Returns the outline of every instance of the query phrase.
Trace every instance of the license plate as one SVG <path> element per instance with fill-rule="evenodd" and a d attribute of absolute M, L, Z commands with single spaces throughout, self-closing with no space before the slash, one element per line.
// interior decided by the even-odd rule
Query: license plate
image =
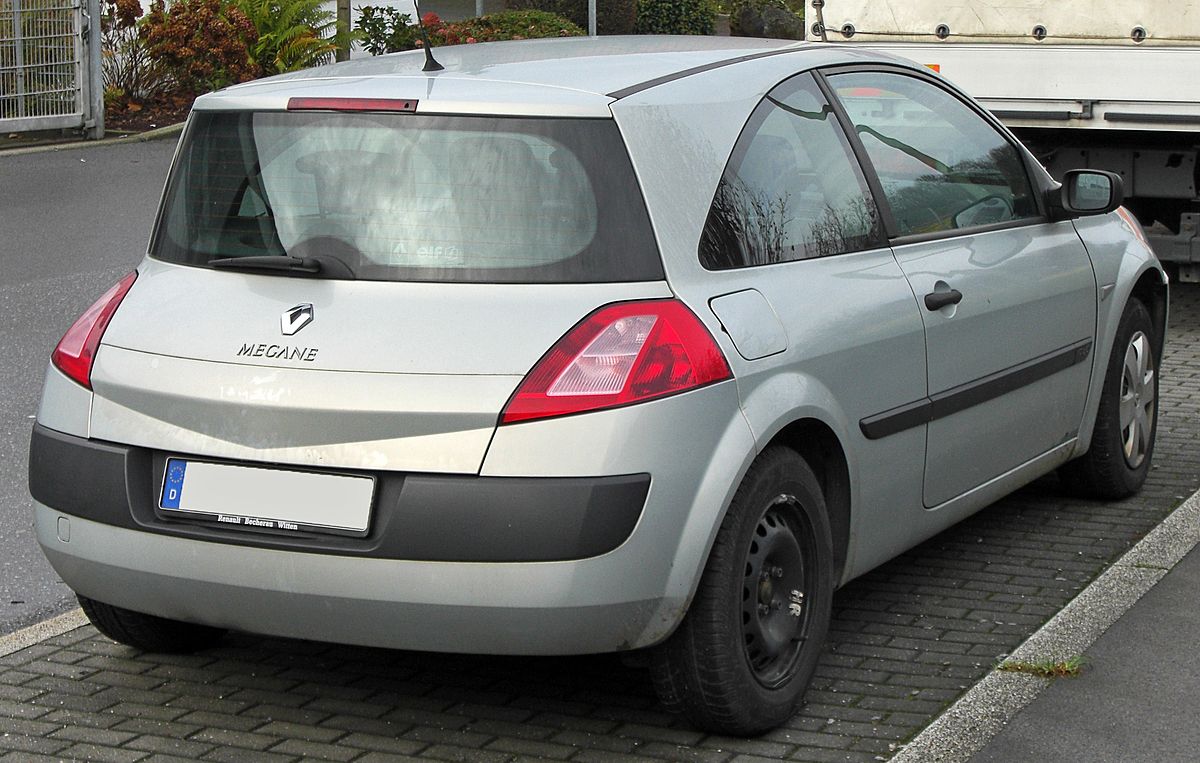
<path fill-rule="evenodd" d="M 271 469 L 168 458 L 158 507 L 167 514 L 182 514 L 227 525 L 275 531 L 302 531 L 364 534 L 368 528 L 374 485 L 374 478 Z"/>

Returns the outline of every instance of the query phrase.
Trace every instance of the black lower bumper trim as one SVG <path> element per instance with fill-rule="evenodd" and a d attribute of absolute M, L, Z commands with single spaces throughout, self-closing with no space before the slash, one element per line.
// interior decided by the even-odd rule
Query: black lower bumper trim
<path fill-rule="evenodd" d="M 166 457 L 171 454 L 79 438 L 35 425 L 30 446 L 29 492 L 39 502 L 63 512 L 108 525 L 194 539 L 278 549 L 374 558 L 430 561 L 507 562 L 559 561 L 588 558 L 613 550 L 630 536 L 640 517 L 650 485 L 650 474 L 589 478 L 511 478 L 381 472 L 362 472 L 378 479 L 369 534 L 362 538 L 302 533 L 272 533 L 162 516 L 156 509 Z"/>

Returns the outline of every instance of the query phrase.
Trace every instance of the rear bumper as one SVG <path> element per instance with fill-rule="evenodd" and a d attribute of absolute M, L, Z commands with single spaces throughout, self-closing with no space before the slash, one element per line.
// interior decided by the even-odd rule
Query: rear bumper
<path fill-rule="evenodd" d="M 607 553 L 626 541 L 639 520 L 650 485 L 649 474 L 591 478 L 528 478 L 432 475 L 383 472 L 370 474 L 377 480 L 371 527 L 366 538 L 311 534 L 257 532 L 165 516 L 156 509 L 167 454 L 148 449 L 100 442 L 65 434 L 34 424 L 30 448 L 29 491 L 36 500 L 77 517 L 113 527 L 196 540 L 273 549 L 393 560 L 484 562 L 521 562 L 583 559 Z"/>
<path fill-rule="evenodd" d="M 374 517 L 368 538 L 258 533 L 161 517 L 155 510 L 165 455 L 146 449 L 93 441 L 34 426 L 29 471 L 39 540 L 51 564 L 73 590 L 96 600 L 177 619 L 253 632 L 328 641 L 440 651 L 550 654 L 610 651 L 639 645 L 662 600 L 623 601 L 618 588 L 598 592 L 595 580 L 612 562 L 592 559 L 622 545 L 637 524 L 650 484 L 649 475 L 580 479 L 378 474 Z"/>
<path fill-rule="evenodd" d="M 384 525 L 374 520 L 367 539 L 321 536 L 292 547 L 242 530 L 175 522 L 168 531 L 139 523 L 139 505 L 154 516 L 159 472 L 152 459 L 166 457 L 155 448 L 102 443 L 39 428 L 31 448 L 31 481 L 39 540 L 48 559 L 68 586 L 89 598 L 141 612 L 257 633 L 393 648 L 504 654 L 574 654 L 627 650 L 654 645 L 669 635 L 683 617 L 724 511 L 755 450 L 752 435 L 738 408 L 736 384 L 728 382 L 637 406 L 498 428 L 480 476 L 446 476 L 457 485 L 532 485 L 534 490 L 572 489 L 551 502 L 555 513 L 575 517 L 571 526 L 557 525 L 559 557 L 564 544 L 616 544 L 611 550 L 571 559 L 513 560 L 387 558 L 366 549 Z M 530 536 L 545 530 L 531 525 L 562 520 L 536 513 L 537 520 L 492 526 L 468 541 L 462 526 L 450 526 L 439 516 L 428 517 L 429 526 L 456 541 L 455 547 L 494 548 L 497 537 Z M 616 517 L 626 510 L 630 530 L 596 532 L 602 505 Z M 655 476 L 629 509 L 618 496 L 650 473 Z M 506 511 L 492 515 L 513 518 L 525 507 L 516 497 Z M 92 460 L 111 462 L 93 475 L 82 466 Z M 120 521 L 98 518 L 99 511 L 125 512 Z M 57 448 L 89 455 L 68 466 L 71 456 Z M 394 475 L 415 484 L 431 475 Z M 476 502 L 476 510 L 495 509 L 494 503 Z M 289 462 L 288 468 L 310 468 L 308 463 Z M 120 494 L 120 501 L 96 499 Z M 398 501 L 391 515 L 404 513 Z M 195 533 L 224 532 L 220 537 Z"/>
<path fill-rule="evenodd" d="M 597 601 L 590 584 L 597 561 L 502 564 L 465 564 L 360 558 L 246 547 L 159 535 L 107 525 L 58 511 L 35 501 L 36 529 L 44 552 L 66 584 L 89 598 L 170 618 L 251 632 L 332 642 L 444 652 L 527 654 L 569 654 L 614 651 L 642 646 L 665 601 Z"/>

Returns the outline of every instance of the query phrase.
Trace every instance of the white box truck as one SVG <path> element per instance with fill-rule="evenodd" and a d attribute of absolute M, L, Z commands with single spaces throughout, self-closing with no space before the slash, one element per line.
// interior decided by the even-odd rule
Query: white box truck
<path fill-rule="evenodd" d="M 1141 220 L 1160 258 L 1176 268 L 1181 281 L 1200 281 L 1200 161 L 1200 2 L 1193 0 L 949 0 L 809 0 L 806 15 L 808 40 L 886 50 L 930 66 L 971 93 L 1023 139 L 1057 178 L 1071 168 L 1097 168 L 1118 172 L 1124 179 L 1127 206 Z"/>

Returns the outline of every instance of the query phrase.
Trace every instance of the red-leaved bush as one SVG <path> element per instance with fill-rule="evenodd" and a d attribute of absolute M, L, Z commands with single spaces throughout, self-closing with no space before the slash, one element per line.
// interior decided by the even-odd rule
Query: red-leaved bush
<path fill-rule="evenodd" d="M 481 42 L 585 35 L 581 28 L 566 19 L 547 12 L 533 10 L 519 11 L 509 10 L 456 22 L 444 22 L 433 12 L 422 14 L 423 25 L 433 46 L 464 44 Z M 413 49 L 422 46 L 418 26 L 410 24 L 411 17 L 389 7 L 364 6 L 359 9 L 358 33 L 363 47 L 375 55 Z"/>
<path fill-rule="evenodd" d="M 182 94 L 195 95 L 257 77 L 261 71 L 250 61 L 249 46 L 258 38 L 255 26 L 246 15 L 233 5 L 219 0 L 173 0 L 168 9 L 163 0 L 155 0 L 140 29 L 150 55 L 164 66 Z"/>

